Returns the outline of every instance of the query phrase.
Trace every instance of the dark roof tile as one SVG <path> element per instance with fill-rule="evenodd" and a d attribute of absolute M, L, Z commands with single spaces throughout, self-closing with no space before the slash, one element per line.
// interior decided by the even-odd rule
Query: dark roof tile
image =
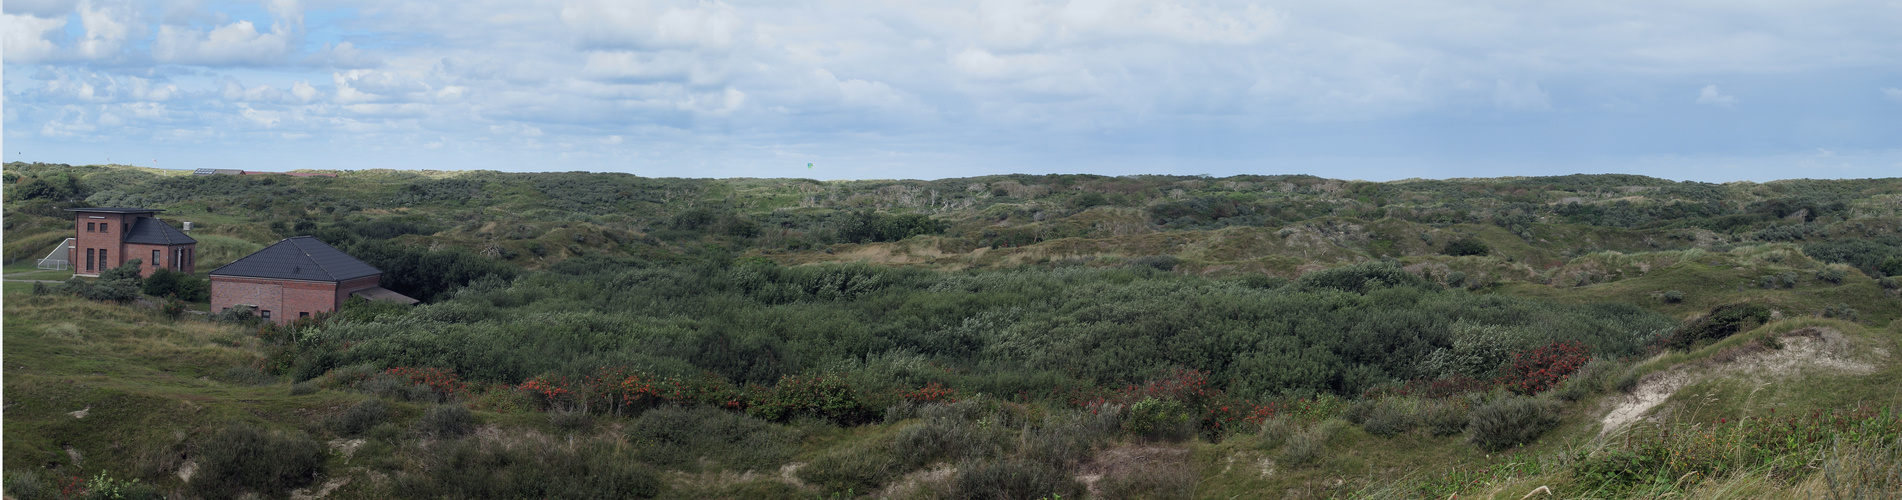
<path fill-rule="evenodd" d="M 167 245 L 195 244 L 196 240 L 158 219 L 149 217 L 141 217 L 134 222 L 123 241 L 129 243 Z"/>
<path fill-rule="evenodd" d="M 245 257 L 212 271 L 211 276 L 233 276 L 321 281 L 341 281 L 379 274 L 381 271 L 315 238 L 307 236 L 299 236 L 285 239 Z"/>

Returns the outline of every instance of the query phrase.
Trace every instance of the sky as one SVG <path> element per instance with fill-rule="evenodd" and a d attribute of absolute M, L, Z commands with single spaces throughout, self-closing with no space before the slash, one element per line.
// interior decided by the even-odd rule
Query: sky
<path fill-rule="evenodd" d="M 1327 0 L 1274 2 L 1119 1 L 507 1 L 301 0 L 229 1 L 4 0 L 0 33 L 6 161 L 127 164 L 166 168 L 602 171 L 664 177 L 944 178 L 1009 173 L 1173 174 L 1178 175 L 1299 174 L 1364 180 L 1619 173 L 1711 182 L 1902 176 L 1902 1 L 1605 0 L 1588 2 Z"/>

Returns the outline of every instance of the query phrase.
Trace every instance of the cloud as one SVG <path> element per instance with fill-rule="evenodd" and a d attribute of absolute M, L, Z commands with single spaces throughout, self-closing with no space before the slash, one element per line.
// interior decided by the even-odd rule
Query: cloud
<path fill-rule="evenodd" d="M 647 49 L 695 47 L 700 48 L 725 48 L 734 45 L 744 24 L 736 9 L 722 2 L 699 2 L 686 7 L 676 4 L 663 7 L 652 3 L 599 0 L 567 3 L 561 8 L 560 19 L 569 27 L 580 44 L 589 48 L 628 48 Z"/>
<path fill-rule="evenodd" d="M 270 65 L 283 63 L 282 57 L 290 51 L 290 35 L 281 28 L 267 33 L 259 33 L 250 21 L 238 21 L 205 32 L 185 27 L 162 26 L 152 49 L 153 59 L 163 63 L 211 66 L 244 65 Z"/>
<path fill-rule="evenodd" d="M 1708 85 L 1702 88 L 1696 101 L 1699 104 L 1726 107 L 1730 107 L 1739 101 L 1737 98 L 1731 95 L 1723 94 L 1716 85 Z"/>
<path fill-rule="evenodd" d="M 1882 89 L 1881 90 L 1885 97 L 1890 100 L 1898 102 L 1902 102 L 1902 88 L 1887 87 Z"/>
<path fill-rule="evenodd" d="M 4 52 L 0 54 L 8 63 L 21 64 L 31 64 L 50 59 L 59 52 L 59 47 L 45 38 L 47 34 L 63 28 L 66 24 L 65 19 L 48 19 L 29 14 L 15 15 L 13 11 L 14 2 L 7 2 L 8 12 L 0 15 L 0 41 L 4 46 Z"/>
<path fill-rule="evenodd" d="M 130 38 L 141 35 L 146 31 L 138 7 L 128 2 L 119 2 L 107 0 L 84 0 L 79 4 L 78 13 L 85 33 L 76 43 L 74 49 L 79 57 L 97 60 L 119 58 L 122 54 L 122 49 Z"/>
<path fill-rule="evenodd" d="M 1527 82 L 1523 84 L 1506 80 L 1496 80 L 1494 94 L 1494 105 L 1502 109 L 1525 110 L 1536 110 L 1543 111 L 1552 109 L 1548 96 L 1535 82 Z"/>

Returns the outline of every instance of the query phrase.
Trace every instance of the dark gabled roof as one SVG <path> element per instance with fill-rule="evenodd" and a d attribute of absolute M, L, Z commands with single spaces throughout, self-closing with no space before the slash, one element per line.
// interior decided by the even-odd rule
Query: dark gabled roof
<path fill-rule="evenodd" d="M 114 207 L 94 207 L 92 208 L 69 208 L 63 210 L 70 212 L 90 212 L 113 213 L 152 213 L 163 212 L 163 209 L 132 208 Z"/>
<path fill-rule="evenodd" d="M 156 218 L 148 217 L 140 217 L 132 225 L 123 241 L 129 243 L 167 245 L 195 244 L 196 240 Z"/>
<path fill-rule="evenodd" d="M 274 244 L 212 271 L 210 276 L 231 276 L 288 279 L 312 281 L 340 281 L 380 274 L 381 271 L 315 238 L 307 236 L 299 236 L 282 240 Z"/>

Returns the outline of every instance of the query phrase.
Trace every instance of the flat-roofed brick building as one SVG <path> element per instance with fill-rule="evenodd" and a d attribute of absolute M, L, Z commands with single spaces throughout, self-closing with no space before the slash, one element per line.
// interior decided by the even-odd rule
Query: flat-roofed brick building
<path fill-rule="evenodd" d="M 119 266 L 132 259 L 143 259 L 139 273 L 146 277 L 161 267 L 192 274 L 195 270 L 195 239 L 157 218 L 160 209 L 103 207 L 65 209 L 75 214 L 75 237 L 68 258 L 77 276 L 97 276 L 104 271 Z"/>

